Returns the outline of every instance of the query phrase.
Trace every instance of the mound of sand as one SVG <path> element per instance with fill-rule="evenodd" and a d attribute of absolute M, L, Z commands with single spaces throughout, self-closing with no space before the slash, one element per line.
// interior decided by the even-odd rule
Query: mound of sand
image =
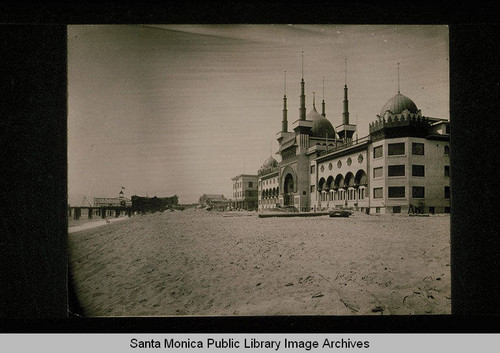
<path fill-rule="evenodd" d="M 143 215 L 69 235 L 70 264 L 78 298 L 87 316 L 196 315 L 329 315 L 446 314 L 451 312 L 450 287 L 450 270 L 449 217 L 415 217 L 387 215 L 367 215 L 356 211 L 350 218 L 331 218 L 327 216 L 307 218 L 258 218 L 255 212 L 250 212 L 253 217 L 227 217 L 228 212 L 208 212 L 204 210 L 189 210 Z"/>

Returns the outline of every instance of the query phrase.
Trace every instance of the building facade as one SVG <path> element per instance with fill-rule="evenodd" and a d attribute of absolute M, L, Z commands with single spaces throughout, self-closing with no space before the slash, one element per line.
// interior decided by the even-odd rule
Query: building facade
<path fill-rule="evenodd" d="M 118 197 L 116 198 L 99 198 L 95 197 L 94 200 L 94 207 L 130 207 L 132 206 L 132 202 L 131 200 L 126 198 L 124 195 L 123 191 L 120 191 Z"/>
<path fill-rule="evenodd" d="M 241 174 L 236 176 L 232 178 L 233 184 L 233 197 L 231 200 L 231 208 L 250 210 L 257 210 L 258 193 L 258 189 L 257 185 L 258 181 L 258 175 Z"/>
<path fill-rule="evenodd" d="M 359 139 L 353 137 L 358 127 L 349 122 L 348 97 L 348 86 L 344 85 L 344 99 L 341 123 L 335 128 L 326 117 L 324 100 L 321 115 L 316 109 L 314 96 L 312 108 L 306 115 L 305 96 L 305 83 L 302 77 L 299 116 L 292 125 L 292 130 L 288 130 L 287 101 L 286 93 L 283 98 L 283 114 L 281 131 L 277 133 L 279 145 L 278 154 L 281 158 L 280 163 L 270 157 L 259 170 L 259 188 L 258 205 L 259 209 L 290 206 L 304 212 L 315 210 L 327 210 L 335 208 L 355 208 L 367 213 L 450 213 L 450 167 L 449 154 L 450 126 L 447 120 L 423 116 L 413 101 L 399 92 L 387 101 L 380 112 L 369 126 L 369 135 Z"/>
<path fill-rule="evenodd" d="M 278 163 L 271 155 L 264 163 L 258 172 L 258 210 L 274 208 L 279 204 L 279 172 Z"/>

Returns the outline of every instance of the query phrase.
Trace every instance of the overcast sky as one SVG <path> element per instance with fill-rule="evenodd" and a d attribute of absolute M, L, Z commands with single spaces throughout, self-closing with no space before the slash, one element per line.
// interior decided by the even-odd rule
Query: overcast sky
<path fill-rule="evenodd" d="M 397 63 L 400 63 L 400 79 L 401 93 L 411 98 L 425 116 L 449 119 L 449 67 L 448 28 L 443 26 L 249 25 L 222 26 L 182 25 L 161 26 L 107 25 L 103 26 L 68 26 L 68 191 L 70 204 L 79 204 L 85 195 L 92 203 L 94 197 L 117 197 L 122 185 L 127 198 L 134 194 L 164 197 L 178 194 L 180 203 L 196 202 L 203 193 L 217 193 L 232 197 L 232 177 L 242 173 L 254 174 L 268 156 L 277 151 L 276 135 L 281 128 L 284 83 L 283 78 L 286 69 L 289 128 L 298 117 L 301 71 L 301 51 L 304 51 L 304 72 L 307 113 L 312 109 L 312 91 L 316 92 L 317 108 L 320 112 L 324 81 L 327 118 L 336 126 L 341 123 L 344 79 L 344 59 L 347 58 L 350 122 L 358 125 L 358 137 L 367 136 L 369 123 L 375 120 L 383 105 L 397 93 Z"/>

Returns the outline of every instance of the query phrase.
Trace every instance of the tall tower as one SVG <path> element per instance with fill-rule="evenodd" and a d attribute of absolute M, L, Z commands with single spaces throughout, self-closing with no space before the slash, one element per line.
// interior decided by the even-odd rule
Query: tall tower
<path fill-rule="evenodd" d="M 349 122 L 348 101 L 348 91 L 346 73 L 347 69 L 345 67 L 345 82 L 344 91 L 343 110 L 343 115 L 342 113 L 343 119 L 343 124 L 348 126 Z M 347 60 L 346 58 L 345 61 L 345 65 L 346 67 Z"/>
<path fill-rule="evenodd" d="M 323 78 L 323 92 L 322 107 L 322 114 L 320 114 L 324 117 L 326 117 L 325 107 L 324 92 L 324 76 Z"/>
<path fill-rule="evenodd" d="M 305 96 L 305 91 L 304 72 L 304 59 L 303 50 L 302 52 L 302 70 L 301 89 L 300 101 L 299 116 L 299 120 L 304 120 L 306 119 L 306 115 Z"/>
<path fill-rule="evenodd" d="M 342 125 L 339 125 L 336 129 L 339 136 L 345 143 L 351 143 L 353 134 L 356 130 L 356 125 L 349 124 L 348 96 L 347 77 L 347 59 L 345 59 L 345 80 L 344 93 L 343 108 L 342 121 Z"/>
<path fill-rule="evenodd" d="M 302 77 L 300 85 L 301 85 L 300 105 L 299 112 L 299 119 L 293 123 L 293 129 L 295 133 L 298 147 L 295 155 L 303 154 L 309 146 L 309 137 L 313 122 L 306 120 L 305 92 L 304 69 L 304 54 L 302 50 Z M 315 105 L 315 101 L 313 99 L 313 106 Z"/>
<path fill-rule="evenodd" d="M 286 69 L 284 72 L 284 88 L 283 107 L 283 113 L 282 128 L 282 132 L 288 132 L 287 112 L 287 107 L 286 88 Z"/>
<path fill-rule="evenodd" d="M 304 56 L 302 51 L 302 78 L 300 83 L 301 89 L 299 115 L 298 119 L 293 122 L 291 132 L 282 131 L 278 133 L 279 148 L 277 153 L 281 155 L 281 160 L 279 163 L 279 195 L 278 200 L 281 205 L 297 207 L 300 211 L 307 211 L 310 207 L 309 197 L 310 191 L 310 158 L 307 152 L 309 145 L 309 139 L 314 122 L 311 120 L 307 120 L 305 101 L 304 60 Z"/>
<path fill-rule="evenodd" d="M 399 62 L 398 65 L 398 94 L 400 94 L 400 73 Z"/>

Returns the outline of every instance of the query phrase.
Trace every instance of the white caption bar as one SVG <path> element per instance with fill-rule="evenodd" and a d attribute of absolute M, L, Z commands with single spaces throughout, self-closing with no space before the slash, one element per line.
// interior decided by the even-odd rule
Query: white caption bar
<path fill-rule="evenodd" d="M 500 350 L 500 334 L 0 334 L 0 342 L 1 352 L 49 352 L 53 353 L 106 352 L 233 352 L 251 353 L 256 352 L 354 352 L 384 353 L 399 352 L 409 353 L 454 352 L 491 352 Z"/>

